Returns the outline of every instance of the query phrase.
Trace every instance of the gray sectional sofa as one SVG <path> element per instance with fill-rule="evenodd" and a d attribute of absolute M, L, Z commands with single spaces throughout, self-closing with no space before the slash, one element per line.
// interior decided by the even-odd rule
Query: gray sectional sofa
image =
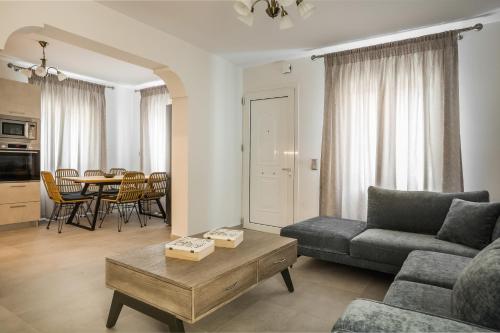
<path fill-rule="evenodd" d="M 333 327 L 332 332 L 467 332 L 500 331 L 500 239 L 497 239 L 472 259 L 465 257 L 429 251 L 415 251 L 410 254 L 400 270 L 382 302 L 360 299 L 353 301 Z"/>
<path fill-rule="evenodd" d="M 359 299 L 352 302 L 332 329 L 336 332 L 472 332 L 500 330 L 500 238 L 500 218 L 497 222 L 491 237 L 492 243 L 481 251 L 467 246 L 437 239 L 436 235 L 442 226 L 454 198 L 475 202 L 489 202 L 489 195 L 487 191 L 458 193 L 402 192 L 370 187 L 368 198 L 368 218 L 366 222 L 320 217 L 308 220 L 282 229 L 281 235 L 298 239 L 299 254 L 333 262 L 390 273 L 397 274 L 394 281 L 382 302 Z"/>
<path fill-rule="evenodd" d="M 282 228 L 280 235 L 298 239 L 298 254 L 324 260 L 394 274 L 398 272 L 408 255 L 414 250 L 421 250 L 441 252 L 473 258 L 480 250 L 459 244 L 438 239 L 436 235 L 442 226 L 452 202 L 456 198 L 474 202 L 489 202 L 489 193 L 485 191 L 454 193 L 440 193 L 420 191 L 397 191 L 371 187 L 368 190 L 368 203 L 367 222 L 326 217 L 317 217 Z M 497 224 L 497 237 L 500 236 L 500 220 Z"/>

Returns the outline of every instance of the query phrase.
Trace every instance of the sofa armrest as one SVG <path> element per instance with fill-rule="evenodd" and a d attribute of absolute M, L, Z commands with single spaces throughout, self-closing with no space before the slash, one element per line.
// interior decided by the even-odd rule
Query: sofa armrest
<path fill-rule="evenodd" d="M 410 310 L 388 305 L 380 302 L 361 299 L 352 301 L 341 317 L 332 328 L 332 332 L 392 332 L 396 333 L 409 332 L 495 332 L 486 328 L 453 319 Z"/>

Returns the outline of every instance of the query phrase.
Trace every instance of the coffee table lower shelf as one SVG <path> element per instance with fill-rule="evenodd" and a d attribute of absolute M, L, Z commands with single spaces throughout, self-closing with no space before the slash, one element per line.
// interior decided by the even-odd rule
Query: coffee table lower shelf
<path fill-rule="evenodd" d="M 106 325 L 107 328 L 111 328 L 115 326 L 122 309 L 124 305 L 153 318 L 169 326 L 170 332 L 181 333 L 185 333 L 183 321 L 171 314 L 127 295 L 115 290 L 113 296 Z M 294 287 L 288 268 L 280 272 L 289 292 L 294 292 Z"/>

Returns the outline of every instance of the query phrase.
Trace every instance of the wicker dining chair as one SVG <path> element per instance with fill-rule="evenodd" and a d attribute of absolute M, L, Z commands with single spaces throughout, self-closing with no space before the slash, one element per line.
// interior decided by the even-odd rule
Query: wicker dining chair
<path fill-rule="evenodd" d="M 56 181 L 51 173 L 47 171 L 42 171 L 41 175 L 45 188 L 50 199 L 54 202 L 54 206 L 46 228 L 49 229 L 51 222 L 54 220 L 58 221 L 58 233 L 62 232 L 63 221 L 64 217 L 69 216 L 75 205 L 79 204 L 80 205 L 87 203 L 91 200 L 90 196 L 83 195 L 79 192 L 61 193 L 60 188 L 57 184 Z M 91 221 L 85 213 L 85 216 L 90 226 L 91 225 Z M 61 213 L 63 213 L 61 217 Z"/>
<path fill-rule="evenodd" d="M 109 173 L 113 175 L 118 176 L 124 175 L 127 171 L 125 168 L 111 168 L 109 171 Z M 105 187 L 105 192 L 106 192 L 110 194 L 117 194 L 119 187 L 119 185 L 110 185 Z"/>
<path fill-rule="evenodd" d="M 141 199 L 140 204 L 141 211 L 145 212 L 150 218 L 154 215 L 152 211 L 152 203 L 155 201 L 160 211 L 165 223 L 167 223 L 167 219 L 168 217 L 166 211 L 162 205 L 160 200 L 164 197 L 169 201 L 170 185 L 170 179 L 169 175 L 165 172 L 154 172 L 150 174 L 143 198 Z"/>
<path fill-rule="evenodd" d="M 109 174 L 110 173 L 114 175 L 124 175 L 127 171 L 126 169 L 122 168 L 112 168 L 109 170 Z"/>
<path fill-rule="evenodd" d="M 70 193 L 81 192 L 82 188 L 81 185 L 74 182 L 70 180 L 64 179 L 64 177 L 79 177 L 79 172 L 74 169 L 61 169 L 56 169 L 55 176 L 55 181 L 58 188 L 61 193 Z"/>
<path fill-rule="evenodd" d="M 86 170 L 84 173 L 85 178 L 86 177 L 99 176 L 104 176 L 104 172 L 101 170 Z M 96 194 L 98 193 L 99 189 L 100 188 L 96 185 L 89 185 L 89 187 L 87 189 L 87 193 Z"/>
<path fill-rule="evenodd" d="M 122 181 L 120 185 L 118 194 L 114 196 L 105 197 L 101 200 L 109 204 L 105 214 L 101 219 L 100 228 L 110 211 L 112 211 L 115 206 L 118 210 L 118 231 L 120 232 L 124 223 L 128 223 L 129 219 L 135 210 L 141 227 L 142 229 L 143 226 L 138 205 L 144 194 L 146 182 L 144 174 L 141 172 L 128 172 L 123 175 Z"/>

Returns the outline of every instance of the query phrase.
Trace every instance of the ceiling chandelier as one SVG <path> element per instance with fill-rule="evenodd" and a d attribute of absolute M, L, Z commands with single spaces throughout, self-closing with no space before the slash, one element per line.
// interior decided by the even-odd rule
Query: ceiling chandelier
<path fill-rule="evenodd" d="M 24 67 L 16 65 L 12 63 L 8 63 L 8 67 L 13 69 L 14 71 L 19 72 L 29 78 L 31 78 L 33 73 L 37 76 L 44 78 L 51 74 L 55 74 L 60 82 L 64 80 L 68 77 L 64 73 L 60 71 L 56 68 L 51 66 L 47 67 L 47 60 L 45 54 L 45 49 L 49 43 L 45 41 L 37 41 L 42 48 L 42 56 L 40 65 L 34 65 L 30 67 Z"/>
<path fill-rule="evenodd" d="M 295 2 L 299 13 L 302 18 L 306 19 L 311 16 L 316 6 L 304 0 L 239 0 L 234 4 L 234 8 L 238 15 L 238 19 L 249 26 L 253 25 L 254 16 L 253 15 L 256 4 L 263 1 L 267 2 L 267 7 L 265 11 L 269 17 L 274 18 L 278 17 L 279 21 L 279 26 L 281 30 L 288 29 L 293 27 L 293 23 L 289 16 L 287 10 L 284 8 L 291 5 Z"/>

